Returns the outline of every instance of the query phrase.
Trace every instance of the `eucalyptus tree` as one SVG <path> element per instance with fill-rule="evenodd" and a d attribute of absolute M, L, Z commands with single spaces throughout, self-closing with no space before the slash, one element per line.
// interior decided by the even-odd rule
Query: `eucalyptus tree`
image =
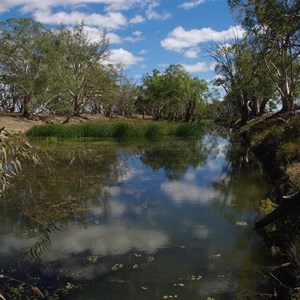
<path fill-rule="evenodd" d="M 165 95 L 164 102 L 166 103 L 165 108 L 165 114 L 169 120 L 180 120 L 184 118 L 185 111 L 181 100 L 186 100 L 182 98 L 186 98 L 183 92 L 184 87 L 188 85 L 189 75 L 185 70 L 182 65 L 176 64 L 170 64 L 165 70 L 163 74 Z"/>
<path fill-rule="evenodd" d="M 23 112 L 24 116 L 30 116 L 30 112 L 31 104 L 36 95 L 47 85 L 47 71 L 49 66 L 53 60 L 53 52 L 54 46 L 51 32 L 44 27 L 41 23 L 36 22 L 30 18 L 23 18 L 19 19 L 11 18 L 0 23 L 0 79 L 2 83 L 11 86 L 12 90 L 17 92 L 22 102 Z"/>
<path fill-rule="evenodd" d="M 124 116 L 129 116 L 133 115 L 136 111 L 135 107 L 135 103 L 137 99 L 139 90 L 135 83 L 122 71 L 121 71 L 118 76 L 116 95 L 116 106 L 119 111 L 120 114 Z"/>
<path fill-rule="evenodd" d="M 265 108 L 268 101 L 276 96 L 274 86 L 268 75 L 268 71 L 264 65 L 260 63 L 259 59 L 260 53 L 255 52 L 248 44 L 247 39 L 243 40 L 235 40 L 231 45 L 224 43 L 216 43 L 209 54 L 216 61 L 215 70 L 219 77 L 213 82 L 217 86 L 222 86 L 226 92 L 225 101 L 229 102 L 232 107 L 232 111 L 239 115 L 243 123 L 265 112 Z"/>
<path fill-rule="evenodd" d="M 98 88 L 93 91 L 95 92 L 91 98 L 88 109 L 89 109 L 94 113 L 101 113 L 107 116 L 111 116 L 113 112 L 114 107 L 116 106 L 118 89 L 117 83 L 119 75 L 117 69 L 112 65 L 108 65 L 104 66 L 100 65 L 97 73 L 94 78 L 95 82 L 95 87 Z"/>
<path fill-rule="evenodd" d="M 206 96 L 208 96 L 208 86 L 206 81 L 202 79 L 202 80 L 196 77 L 192 77 L 186 72 L 179 80 L 180 93 L 179 100 L 183 108 L 184 114 L 184 122 L 188 122 L 196 118 L 197 114 L 199 115 L 201 108 L 205 104 Z"/>
<path fill-rule="evenodd" d="M 181 65 L 171 65 L 162 73 L 157 70 L 153 70 L 153 75 L 146 74 L 143 78 L 142 90 L 144 93 L 145 97 L 140 97 L 144 104 L 147 103 L 148 108 L 150 108 L 152 115 L 155 119 L 163 118 L 173 120 L 183 120 L 188 122 L 196 118 L 201 105 L 205 100 L 205 95 L 208 91 L 207 82 L 196 77 L 192 77 Z"/>
<path fill-rule="evenodd" d="M 155 119 L 159 119 L 162 118 L 162 111 L 166 105 L 164 101 L 165 97 L 165 89 L 164 84 L 165 86 L 164 78 L 159 70 L 155 69 L 152 71 L 152 75 L 146 73 L 142 78 L 143 85 L 142 83 L 141 90 L 143 91 L 144 97 L 140 97 L 139 100 L 143 100 L 143 107 L 146 107 L 147 112 Z"/>
<path fill-rule="evenodd" d="M 99 82 L 104 67 L 100 66 L 101 62 L 107 57 L 109 44 L 105 34 L 101 35 L 97 41 L 91 40 L 84 30 L 84 24 L 82 23 L 70 29 L 63 26 L 61 27 L 56 35 L 58 53 L 57 58 L 56 66 L 54 69 L 54 75 L 59 83 L 61 92 L 64 94 L 64 98 L 72 105 L 74 115 L 78 115 L 91 103 L 92 99 L 102 92 Z"/>
<path fill-rule="evenodd" d="M 237 11 L 239 20 L 245 29 L 251 43 L 261 55 L 261 60 L 265 65 L 276 89 L 280 96 L 282 104 L 282 111 L 291 111 L 294 107 L 294 102 L 297 97 L 297 90 L 300 83 L 300 66 L 299 62 L 300 48 L 300 2 L 296 0 L 229 0 L 229 4 L 232 9 Z"/>

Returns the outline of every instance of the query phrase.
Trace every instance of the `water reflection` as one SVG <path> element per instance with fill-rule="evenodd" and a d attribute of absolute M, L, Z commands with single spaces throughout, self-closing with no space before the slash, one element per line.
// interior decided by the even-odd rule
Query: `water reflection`
<path fill-rule="evenodd" d="M 177 182 L 171 181 L 173 182 L 166 182 L 161 185 L 161 189 L 178 205 L 184 202 L 188 202 L 194 204 L 208 205 L 213 199 L 219 197 L 219 192 L 215 191 L 208 187 L 199 187 L 195 181 L 195 183 L 189 182 Z"/>
<path fill-rule="evenodd" d="M 53 287 L 69 281 L 75 282 L 89 281 L 81 293 L 72 295 L 72 299 L 96 299 L 100 289 L 103 299 L 162 299 L 164 295 L 177 295 L 185 299 L 200 299 L 218 295 L 223 299 L 230 299 L 243 289 L 255 289 L 259 283 L 248 274 L 260 269 L 267 259 L 262 242 L 250 228 L 255 216 L 256 203 L 265 195 L 266 185 L 257 165 L 248 154 L 247 160 L 243 160 L 242 153 L 236 144 L 228 143 L 225 131 L 221 135 L 213 131 L 194 141 L 171 140 L 139 144 L 119 144 L 111 142 L 64 142 L 42 145 L 48 152 L 47 162 L 40 168 L 27 167 L 8 192 L 0 220 L 0 249 L 2 266 L 6 269 L 13 268 L 26 251 L 43 247 L 38 253 L 40 261 L 27 265 L 29 257 L 23 258 L 21 266 L 32 276 L 41 278 L 41 283 Z M 49 237 L 51 243 L 37 244 L 44 236 Z"/>

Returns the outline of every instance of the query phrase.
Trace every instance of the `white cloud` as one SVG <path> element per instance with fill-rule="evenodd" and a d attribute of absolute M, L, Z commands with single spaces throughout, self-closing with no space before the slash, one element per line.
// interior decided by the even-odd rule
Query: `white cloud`
<path fill-rule="evenodd" d="M 202 187 L 198 186 L 189 182 L 188 183 L 172 181 L 173 182 L 168 182 L 161 184 L 161 188 L 165 193 L 169 195 L 174 202 L 179 205 L 184 202 L 188 202 L 194 204 L 208 205 L 213 199 L 219 196 L 218 192 L 217 192 L 210 188 Z"/>
<path fill-rule="evenodd" d="M 210 68 L 207 64 L 202 62 L 199 62 L 195 64 L 182 64 L 182 65 L 185 69 L 186 71 L 191 73 L 200 72 L 206 72 L 210 70 Z"/>
<path fill-rule="evenodd" d="M 142 23 L 146 20 L 140 15 L 136 15 L 136 16 L 132 18 L 129 22 L 129 23 L 134 24 Z"/>
<path fill-rule="evenodd" d="M 200 50 L 196 49 L 190 49 L 186 51 L 185 51 L 184 55 L 185 57 L 193 59 L 193 58 L 197 58 L 198 54 L 198 51 Z"/>
<path fill-rule="evenodd" d="M 125 41 L 131 42 L 135 42 L 139 41 L 143 39 L 141 36 L 142 33 L 138 31 L 134 32 L 133 33 L 134 37 L 130 36 L 126 37 L 122 37 L 112 32 L 107 32 L 106 34 L 106 38 L 108 38 L 110 44 L 121 44 Z M 103 30 L 100 29 L 96 27 L 84 26 L 85 33 L 87 34 L 88 38 L 91 42 L 99 42 L 104 34 Z"/>
<path fill-rule="evenodd" d="M 103 30 L 100 29 L 96 27 L 84 26 L 84 31 L 88 38 L 91 42 L 99 42 L 101 39 L 104 33 Z M 110 44 L 119 44 L 123 42 L 123 39 L 118 35 L 112 32 L 107 32 L 106 34 L 106 38 L 108 38 Z"/>
<path fill-rule="evenodd" d="M 111 64 L 115 65 L 120 64 L 126 68 L 128 67 L 144 60 L 142 57 L 138 57 L 134 56 L 131 52 L 128 51 L 123 49 L 124 48 L 120 48 L 118 49 L 114 49 L 110 51 L 110 55 L 108 59 L 103 63 L 107 64 Z"/>
<path fill-rule="evenodd" d="M 142 34 L 142 32 L 140 31 L 137 31 L 133 32 L 133 35 L 137 36 L 141 36 Z"/>
<path fill-rule="evenodd" d="M 115 10 L 113 11 L 127 10 L 133 7 L 138 5 L 142 7 L 144 7 L 146 4 L 151 2 L 151 0 L 110 0 L 100 0 L 96 1 L 99 2 L 107 4 L 106 9 L 107 10 Z"/>
<path fill-rule="evenodd" d="M 132 43 L 137 42 L 144 39 L 142 36 L 142 32 L 138 31 L 136 31 L 132 33 L 134 37 L 130 36 L 126 37 L 123 38 L 123 41 L 134 42 Z"/>
<path fill-rule="evenodd" d="M 207 0 L 195 0 L 197 1 L 185 2 L 183 4 L 179 5 L 179 7 L 187 10 L 188 9 L 192 9 L 198 6 L 206 1 Z"/>
<path fill-rule="evenodd" d="M 110 32 L 106 33 L 106 37 L 108 38 L 110 44 L 121 44 L 126 41 L 129 42 L 136 42 L 144 39 L 143 38 L 141 35 L 142 33 L 137 31 L 132 34 L 135 36 L 131 37 L 133 36 L 122 37 L 112 32 Z M 103 31 L 95 27 L 91 27 L 85 26 L 85 30 L 88 35 L 88 36 L 92 42 L 93 41 L 98 42 L 101 38 L 103 34 Z"/>
<path fill-rule="evenodd" d="M 107 14 L 103 15 L 95 13 L 90 14 L 86 14 L 81 12 L 74 11 L 69 13 L 65 12 L 60 12 L 52 14 L 50 10 L 37 10 L 33 14 L 37 21 L 47 24 L 57 24 L 57 25 L 62 23 L 66 25 L 74 25 L 82 22 L 83 20 L 86 25 L 91 26 L 95 26 L 103 28 L 116 29 L 127 25 L 127 21 L 125 16 L 121 13 L 117 12 L 108 12 Z"/>
<path fill-rule="evenodd" d="M 153 9 L 159 5 L 157 1 L 152 1 L 154 2 L 150 3 L 146 11 L 146 15 L 149 20 L 162 20 L 162 21 L 167 19 L 171 17 L 171 15 L 170 13 L 165 11 L 162 13 L 158 13 Z"/>
<path fill-rule="evenodd" d="M 140 6 L 142 7 L 151 0 L 144 0 L 141 4 L 141 0 L 42 0 L 44 1 L 38 0 L 1 0 L 0 7 L 0 12 L 7 11 L 17 6 L 21 7 L 21 11 L 25 13 L 26 12 L 32 12 L 36 10 L 46 10 L 50 8 L 62 6 L 69 6 L 73 8 L 76 6 L 81 6 L 89 4 L 101 4 L 105 5 L 105 11 L 116 11 L 127 10 L 135 6 Z"/>
<path fill-rule="evenodd" d="M 200 29 L 185 30 L 183 27 L 179 26 L 172 31 L 168 34 L 168 37 L 161 41 L 161 46 L 166 49 L 172 51 L 179 52 L 186 48 L 195 47 L 199 44 L 204 42 L 213 41 L 222 41 L 230 39 L 236 37 L 241 37 L 244 33 L 244 32 L 241 26 L 237 26 L 231 27 L 229 29 L 221 31 L 216 31 L 209 27 Z"/>
<path fill-rule="evenodd" d="M 148 50 L 143 49 L 138 53 L 141 55 L 143 55 L 149 52 Z"/>
<path fill-rule="evenodd" d="M 109 39 L 109 43 L 112 44 L 121 44 L 122 42 L 122 38 L 118 35 L 114 33 L 110 32 L 108 33 L 107 34 L 107 38 Z"/>

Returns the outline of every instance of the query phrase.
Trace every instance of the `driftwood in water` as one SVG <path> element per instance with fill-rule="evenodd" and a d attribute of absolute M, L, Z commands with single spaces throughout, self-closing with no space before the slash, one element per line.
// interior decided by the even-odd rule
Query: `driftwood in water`
<path fill-rule="evenodd" d="M 268 225 L 273 222 L 279 218 L 287 215 L 292 211 L 297 208 L 298 205 L 300 205 L 300 191 L 296 193 L 288 196 L 284 196 L 280 205 L 276 208 L 270 213 L 255 223 L 255 229 L 262 228 Z"/>

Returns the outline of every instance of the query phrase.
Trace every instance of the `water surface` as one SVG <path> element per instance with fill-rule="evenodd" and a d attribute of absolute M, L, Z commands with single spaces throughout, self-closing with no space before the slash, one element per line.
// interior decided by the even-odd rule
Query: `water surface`
<path fill-rule="evenodd" d="M 237 143 L 230 143 L 227 134 L 220 135 L 212 131 L 193 141 L 173 139 L 147 142 L 85 141 L 51 141 L 40 143 L 41 148 L 48 150 L 42 166 L 34 167 L 27 165 L 7 193 L 0 217 L 0 262 L 3 273 L 38 286 L 42 292 L 56 295 L 61 299 L 177 299 L 243 299 L 252 296 L 255 300 L 262 283 L 258 274 L 269 261 L 266 245 L 252 227 L 255 220 L 257 207 L 268 191 L 268 186 L 261 171 L 259 163 Z"/>

